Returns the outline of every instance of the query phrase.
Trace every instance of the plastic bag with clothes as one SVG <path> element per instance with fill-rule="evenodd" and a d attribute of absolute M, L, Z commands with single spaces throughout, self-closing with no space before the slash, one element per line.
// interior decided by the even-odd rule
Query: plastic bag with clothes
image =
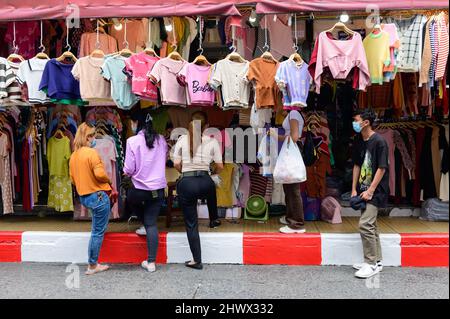
<path fill-rule="evenodd" d="M 297 144 L 293 142 L 289 135 L 285 140 L 283 144 L 282 148 L 277 160 L 274 171 L 273 176 L 275 183 L 285 184 L 289 184 L 300 183 L 306 181 L 307 177 L 306 168 L 304 162 Z"/>

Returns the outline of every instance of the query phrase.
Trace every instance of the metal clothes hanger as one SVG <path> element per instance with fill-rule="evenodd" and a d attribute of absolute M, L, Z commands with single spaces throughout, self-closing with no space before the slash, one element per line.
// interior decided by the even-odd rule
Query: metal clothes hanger
<path fill-rule="evenodd" d="M 177 44 L 173 43 L 175 44 L 172 44 L 173 51 L 168 55 L 168 58 L 179 61 L 183 61 L 183 59 L 181 55 L 177 52 L 177 48 L 178 48 Z M 172 22 L 172 28 L 174 41 L 176 41 L 175 25 L 174 24 L 173 19 Z"/>
<path fill-rule="evenodd" d="M 144 50 L 144 52 L 148 55 L 156 57 L 160 57 L 158 56 L 153 48 L 153 44 L 151 40 L 151 38 L 152 28 L 150 18 L 148 24 L 149 25 L 148 32 L 148 42 Z"/>
<path fill-rule="evenodd" d="M 294 16 L 294 24 L 295 42 L 293 47 L 294 51 L 294 52 L 289 58 L 289 60 L 296 62 L 299 66 L 300 65 L 304 62 L 302 58 L 298 52 L 299 47 L 298 46 L 297 24 L 297 17 L 295 13 Z"/>
<path fill-rule="evenodd" d="M 44 45 L 43 44 L 43 22 L 41 19 L 40 24 L 40 32 L 41 30 L 40 39 L 40 44 L 39 49 L 42 51 L 36 54 L 38 55 L 34 56 L 39 59 L 44 59 L 48 60 L 49 58 L 49 56 L 45 53 L 45 49 L 46 49 Z"/>
<path fill-rule="evenodd" d="M 114 53 L 113 56 L 118 56 L 127 57 L 127 58 L 133 55 L 134 54 L 129 48 L 129 43 L 127 40 L 127 27 L 128 19 L 125 19 L 124 24 L 124 42 L 123 40 L 124 49 Z"/>
<path fill-rule="evenodd" d="M 24 61 L 24 58 L 20 55 L 18 53 L 19 48 L 17 44 L 16 43 L 16 25 L 14 21 L 13 23 L 13 31 L 14 35 L 13 42 L 13 46 L 14 50 L 13 53 L 8 56 L 7 61 L 12 62 L 15 60 L 20 60 L 21 62 Z"/>
<path fill-rule="evenodd" d="M 277 61 L 273 56 L 270 51 L 270 48 L 268 44 L 268 38 L 267 31 L 268 33 L 267 20 L 267 16 L 264 17 L 265 25 L 265 43 L 263 47 L 263 48 L 265 51 L 261 56 L 261 58 L 277 62 Z"/>
<path fill-rule="evenodd" d="M 78 61 L 77 60 L 76 56 L 71 52 L 71 47 L 69 43 L 69 25 L 66 20 L 66 26 L 67 30 L 66 37 L 66 46 L 67 50 L 59 57 L 56 60 L 59 62 L 61 62 L 67 59 L 69 59 L 73 61 L 74 62 Z"/>
<path fill-rule="evenodd" d="M 231 61 L 242 63 L 246 62 L 246 61 L 237 51 L 237 49 L 235 45 L 236 38 L 235 35 L 235 30 L 236 26 L 233 25 L 232 28 L 232 46 L 229 48 L 233 51 L 230 54 L 229 53 L 225 59 L 227 59 Z"/>
<path fill-rule="evenodd" d="M 90 57 L 93 57 L 104 58 L 105 54 L 100 48 L 101 46 L 99 38 L 100 28 L 98 18 L 96 21 L 97 25 L 96 32 L 96 48 L 95 50 L 91 52 Z M 104 34 L 104 29 L 103 32 Z"/>
<path fill-rule="evenodd" d="M 194 59 L 193 63 L 199 65 L 205 65 L 210 66 L 211 64 L 203 54 L 204 49 L 203 49 L 202 45 L 203 41 L 203 28 L 204 24 L 203 19 L 202 17 L 199 17 L 199 47 L 198 51 L 201 53 Z"/>
<path fill-rule="evenodd" d="M 124 26 L 124 40 L 123 45 L 124 43 L 125 48 L 120 51 L 119 54 L 124 57 L 129 57 L 134 54 L 129 48 L 129 43 L 127 40 L 127 27 L 128 19 L 125 19 Z"/>

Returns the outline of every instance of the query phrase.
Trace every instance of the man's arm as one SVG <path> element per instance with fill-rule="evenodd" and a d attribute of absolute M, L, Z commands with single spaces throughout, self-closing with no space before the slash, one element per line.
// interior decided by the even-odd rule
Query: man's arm
<path fill-rule="evenodd" d="M 365 201 L 371 200 L 375 191 L 382 179 L 386 171 L 386 169 L 384 168 L 378 168 L 375 175 L 373 180 L 368 190 L 362 193 L 361 196 Z"/>
<path fill-rule="evenodd" d="M 356 189 L 358 181 L 360 175 L 361 167 L 357 165 L 354 165 L 353 170 L 352 188 L 352 191 L 351 196 L 357 196 L 357 191 Z"/>

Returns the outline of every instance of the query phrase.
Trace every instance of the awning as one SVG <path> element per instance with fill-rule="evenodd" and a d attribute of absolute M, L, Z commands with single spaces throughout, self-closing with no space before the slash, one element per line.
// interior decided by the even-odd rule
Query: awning
<path fill-rule="evenodd" d="M 369 13 L 372 7 L 376 5 L 381 10 L 397 10 L 430 9 L 448 9 L 449 5 L 448 0 L 372 0 L 361 0 L 357 1 L 341 0 L 285 0 L 281 1 L 277 0 L 262 0 L 257 2 L 256 9 L 257 13 L 261 14 L 278 13 L 291 13 L 303 11 L 309 12 L 326 11 L 364 11 L 369 7 Z"/>
<path fill-rule="evenodd" d="M 243 1 L 227 0 L 107 0 L 44 0 L 40 1 L 32 0 L 0 0 L 0 21 L 38 20 L 49 19 L 60 19 L 75 15 L 81 18 L 92 18 L 96 17 L 100 18 L 115 17 L 148 17 L 171 16 L 204 15 L 239 15 L 239 11 L 236 9 L 235 4 Z"/>

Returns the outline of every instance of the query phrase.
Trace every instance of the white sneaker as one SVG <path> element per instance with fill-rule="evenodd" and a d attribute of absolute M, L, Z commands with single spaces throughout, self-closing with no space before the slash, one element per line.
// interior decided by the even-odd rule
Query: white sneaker
<path fill-rule="evenodd" d="M 359 270 L 363 268 L 363 266 L 367 263 L 357 263 L 353 265 L 353 269 Z M 377 265 L 380 269 L 380 273 L 383 269 L 383 265 L 382 262 L 378 262 Z"/>
<path fill-rule="evenodd" d="M 305 233 L 306 231 L 306 229 L 305 228 L 299 229 L 291 229 L 290 227 L 286 226 L 282 227 L 278 230 L 282 233 L 289 234 L 301 233 Z"/>
<path fill-rule="evenodd" d="M 140 228 L 136 230 L 136 234 L 142 236 L 146 236 L 146 230 L 144 226 L 141 226 Z"/>
<path fill-rule="evenodd" d="M 141 266 L 149 272 L 154 272 L 156 271 L 156 267 L 155 263 L 148 263 L 148 261 L 143 261 L 141 264 Z"/>
<path fill-rule="evenodd" d="M 288 223 L 286 219 L 286 216 L 282 216 L 279 220 L 281 224 L 286 225 L 288 225 Z"/>
<path fill-rule="evenodd" d="M 374 265 L 364 264 L 362 268 L 358 271 L 355 273 L 355 277 L 364 279 L 369 278 L 375 275 L 380 272 L 380 267 L 377 266 L 379 265 Z"/>

